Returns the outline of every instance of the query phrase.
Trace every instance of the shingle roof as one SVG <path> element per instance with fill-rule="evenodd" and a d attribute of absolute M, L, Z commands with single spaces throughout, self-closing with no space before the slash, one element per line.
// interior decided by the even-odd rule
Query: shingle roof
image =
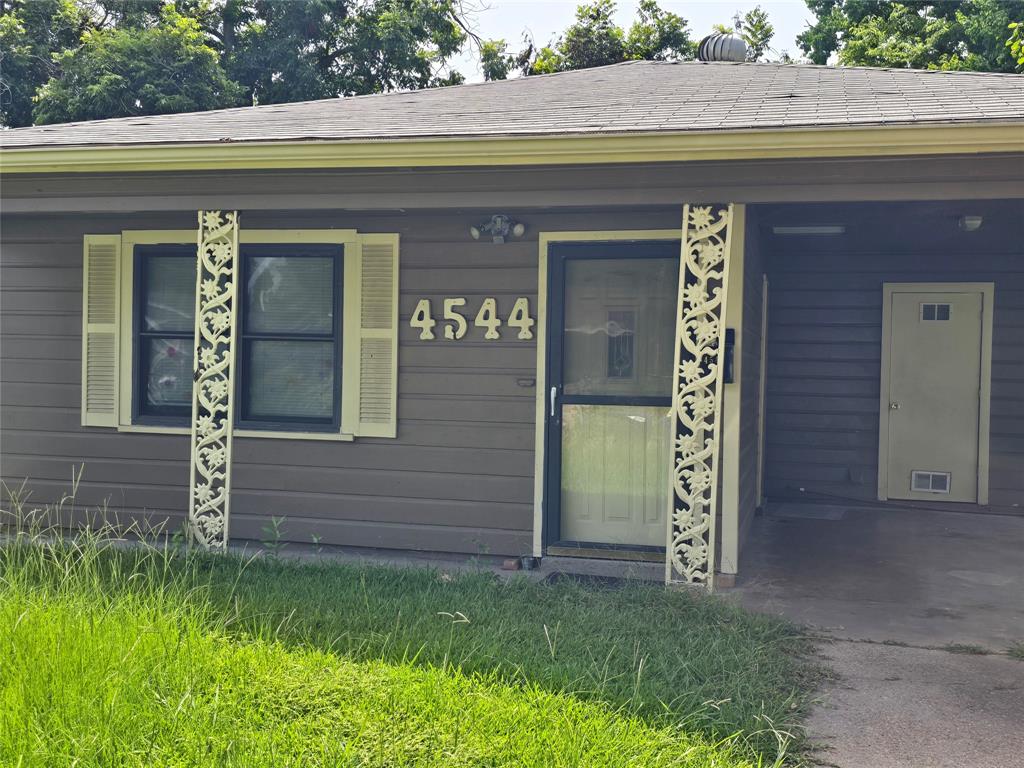
<path fill-rule="evenodd" d="M 428 138 L 585 135 L 823 127 L 839 127 L 1024 121 L 1024 75 L 764 64 L 631 62 L 623 64 L 558 74 L 416 91 L 171 115 L 125 118 L 26 128 L 0 132 L 0 142 L 6 149 L 46 146 L 98 146 L 230 142 Z"/>

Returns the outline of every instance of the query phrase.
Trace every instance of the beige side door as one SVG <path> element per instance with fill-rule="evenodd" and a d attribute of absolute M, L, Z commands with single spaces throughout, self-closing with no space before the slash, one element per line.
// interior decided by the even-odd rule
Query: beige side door
<path fill-rule="evenodd" d="M 888 356 L 883 361 L 883 425 L 888 431 L 881 436 L 884 466 L 880 467 L 886 498 L 934 501 L 978 502 L 979 498 L 980 434 L 983 394 L 983 363 L 985 294 L 980 290 L 959 290 L 955 285 L 942 292 L 903 290 L 898 286 L 887 286 L 888 316 Z"/>

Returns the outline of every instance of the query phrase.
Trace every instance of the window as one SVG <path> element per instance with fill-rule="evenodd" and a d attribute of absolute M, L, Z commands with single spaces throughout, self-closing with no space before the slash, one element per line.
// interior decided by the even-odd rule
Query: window
<path fill-rule="evenodd" d="M 303 429 L 338 428 L 340 413 L 340 309 L 343 245 L 259 245 L 241 245 L 239 304 L 240 330 L 236 350 L 237 380 L 236 423 L 241 428 L 285 429 L 300 425 Z M 170 245 L 136 246 L 136 302 L 134 399 L 138 424 L 184 424 L 191 413 L 194 363 L 195 271 L 195 247 Z"/>
<path fill-rule="evenodd" d="M 241 323 L 240 327 L 237 413 L 239 427 L 279 428 L 300 425 L 305 428 L 338 428 L 340 415 L 340 331 L 343 246 L 247 245 L 241 246 Z"/>
<path fill-rule="evenodd" d="M 399 235 L 392 233 L 360 234 L 352 229 L 244 230 L 239 231 L 237 310 L 234 317 L 234 425 L 238 436 L 348 440 L 361 436 L 395 438 L 397 431 Z M 89 234 L 83 239 L 82 368 L 81 414 L 83 426 L 114 428 L 126 432 L 184 433 L 190 428 L 194 367 L 196 231 L 186 230 L 130 230 L 115 234 Z"/>
<path fill-rule="evenodd" d="M 196 255 L 194 247 L 168 245 L 136 246 L 135 253 L 136 293 L 134 327 L 134 349 L 135 371 L 133 375 L 135 415 L 137 422 L 155 424 L 182 423 L 191 414 L 194 359 L 192 347 L 194 336 Z"/>
<path fill-rule="evenodd" d="M 923 321 L 947 321 L 950 319 L 951 309 L 950 304 L 946 303 L 923 303 L 921 306 L 921 317 Z"/>
<path fill-rule="evenodd" d="M 612 379 L 633 379 L 635 372 L 635 350 L 636 316 L 635 310 L 610 310 L 606 313 L 608 317 L 607 328 L 607 378 Z"/>

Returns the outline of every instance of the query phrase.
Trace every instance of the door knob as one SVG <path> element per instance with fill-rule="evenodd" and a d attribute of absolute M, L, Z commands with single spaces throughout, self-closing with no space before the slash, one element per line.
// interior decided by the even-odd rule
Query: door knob
<path fill-rule="evenodd" d="M 890 402 L 889 406 L 891 410 L 897 410 L 901 407 L 899 403 L 897 402 Z"/>

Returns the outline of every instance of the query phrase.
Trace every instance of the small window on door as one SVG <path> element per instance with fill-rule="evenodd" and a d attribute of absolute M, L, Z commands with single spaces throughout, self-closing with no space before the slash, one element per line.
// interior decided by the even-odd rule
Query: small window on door
<path fill-rule="evenodd" d="M 941 472 L 916 470 L 912 472 L 911 485 L 911 491 L 934 493 L 948 494 L 950 490 L 951 473 L 947 472 Z"/>
<path fill-rule="evenodd" d="M 635 374 L 635 350 L 636 316 L 635 310 L 609 310 L 607 314 L 608 318 L 607 325 L 607 375 L 609 379 L 633 379 Z"/>
<path fill-rule="evenodd" d="M 921 303 L 921 317 L 922 321 L 950 321 L 951 307 L 949 303 Z"/>

